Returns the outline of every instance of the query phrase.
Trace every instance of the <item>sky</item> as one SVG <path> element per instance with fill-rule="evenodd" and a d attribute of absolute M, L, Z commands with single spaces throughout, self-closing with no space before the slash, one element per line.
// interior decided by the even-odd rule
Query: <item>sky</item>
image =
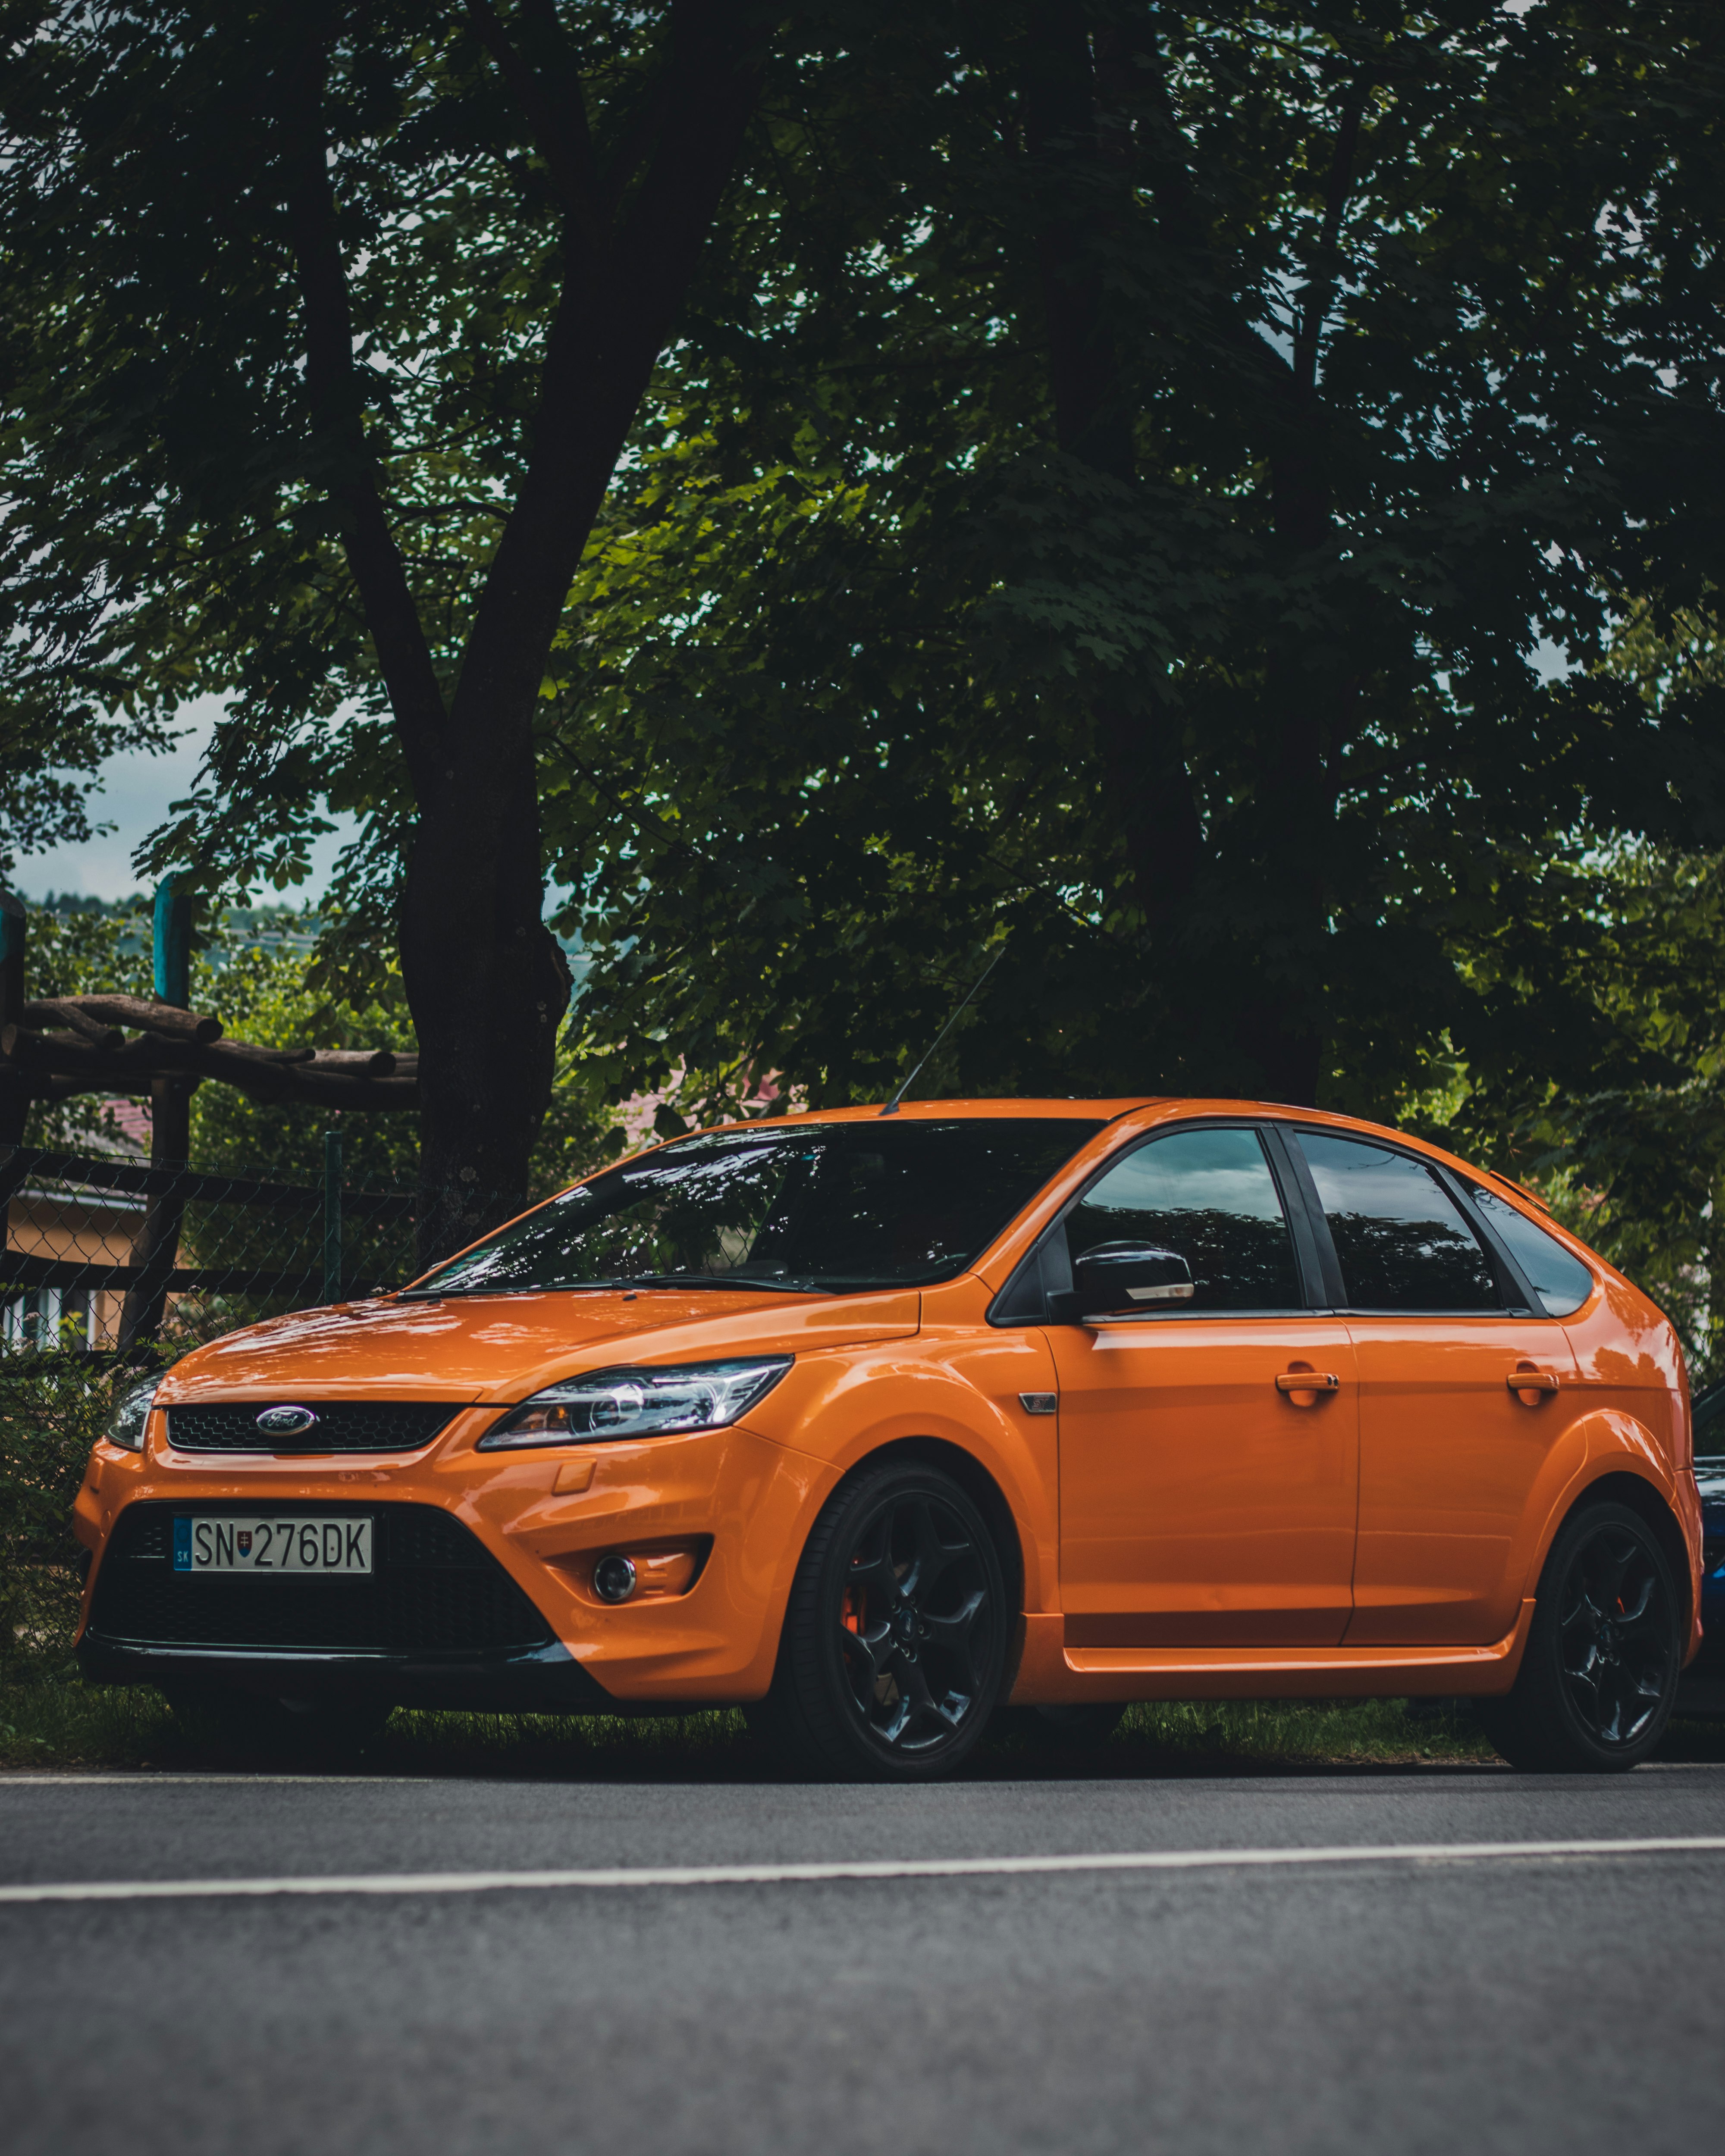
<path fill-rule="evenodd" d="M 63 846 L 19 859 L 14 872 L 13 885 L 26 901 L 42 901 L 50 891 L 111 900 L 125 897 L 143 887 L 130 857 L 153 828 L 167 818 L 171 803 L 191 792 L 203 747 L 221 706 L 212 697 L 187 705 L 181 715 L 182 737 L 171 753 L 155 757 L 131 752 L 112 757 L 101 767 L 103 791 L 90 797 L 90 821 L 116 827 L 81 844 Z M 341 817 L 338 831 L 314 843 L 311 875 L 309 883 L 284 895 L 264 889 L 255 895 L 260 903 L 316 900 L 325 892 L 338 852 L 356 829 L 354 819 Z"/>

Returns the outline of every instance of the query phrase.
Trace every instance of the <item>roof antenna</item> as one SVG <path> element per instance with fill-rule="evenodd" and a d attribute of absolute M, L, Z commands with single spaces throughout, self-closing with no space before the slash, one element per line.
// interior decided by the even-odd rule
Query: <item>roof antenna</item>
<path fill-rule="evenodd" d="M 879 1111 L 881 1117 L 897 1114 L 902 1100 L 921 1070 L 942 1045 L 964 1010 L 976 996 L 1004 954 L 1009 937 L 1004 940 L 993 957 L 952 1013 L 931 1046 L 903 1081 L 890 1104 Z"/>

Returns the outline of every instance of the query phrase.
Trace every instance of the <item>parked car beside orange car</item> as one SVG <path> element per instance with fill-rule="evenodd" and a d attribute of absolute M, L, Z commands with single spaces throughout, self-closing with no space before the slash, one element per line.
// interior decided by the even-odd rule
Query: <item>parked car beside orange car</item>
<path fill-rule="evenodd" d="M 1701 1612 L 1704 1635 L 1701 1650 L 1686 1666 L 1678 1694 L 1677 1710 L 1683 1716 L 1709 1719 L 1725 1718 L 1725 1384 L 1714 1384 L 1692 1403 L 1692 1439 L 1694 1471 L 1701 1509 L 1702 1537 Z"/>
<path fill-rule="evenodd" d="M 176 1699 L 317 1724 L 402 1702 L 521 1710 L 667 1712 L 737 1702 L 814 1771 L 923 1779 L 958 1768 L 1004 1702 L 1105 1722 L 1125 1702 L 1176 1697 L 1469 1696 L 1505 1755 L 1527 1768 L 1631 1767 L 1658 1739 L 1699 1636 L 1700 1529 L 1681 1349 L 1661 1312 L 1514 1186 L 1409 1137 L 1332 1115 L 1249 1102 L 1153 1100 L 952 1101 L 788 1116 L 694 1133 L 588 1178 L 395 1293 L 268 1322 L 208 1344 L 132 1392 L 92 1455 L 76 1526 L 94 1555 L 78 1654 L 92 1679 L 156 1682 Z"/>

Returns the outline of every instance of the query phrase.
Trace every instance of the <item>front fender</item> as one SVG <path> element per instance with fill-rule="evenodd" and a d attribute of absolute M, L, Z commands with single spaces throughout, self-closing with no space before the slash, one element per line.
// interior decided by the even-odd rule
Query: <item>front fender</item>
<path fill-rule="evenodd" d="M 1023 1607 L 1031 1612 L 1058 1609 L 1057 1417 L 1026 1409 L 1019 1395 L 1054 1395 L 1057 1384 L 1051 1352 L 1040 1331 L 998 1332 L 979 1339 L 972 1327 L 953 1327 L 840 1355 L 800 1357 L 795 1368 L 747 1419 L 752 1433 L 818 1460 L 829 1471 L 814 1491 L 799 1530 L 798 1550 L 831 1488 L 855 1466 L 888 1446 L 909 1440 L 932 1440 L 952 1445 L 974 1460 L 998 1486 L 1013 1517 L 1023 1563 Z"/>

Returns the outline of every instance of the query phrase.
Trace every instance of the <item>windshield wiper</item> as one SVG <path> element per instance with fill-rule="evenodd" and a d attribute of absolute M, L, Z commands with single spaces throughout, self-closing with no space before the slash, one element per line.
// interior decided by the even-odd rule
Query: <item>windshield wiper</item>
<path fill-rule="evenodd" d="M 637 1284 L 636 1279 L 623 1276 L 613 1278 L 552 1281 L 454 1283 L 446 1286 L 430 1285 L 398 1291 L 397 1299 L 436 1301 L 485 1295 L 516 1295 L 555 1291 L 628 1290 Z"/>

